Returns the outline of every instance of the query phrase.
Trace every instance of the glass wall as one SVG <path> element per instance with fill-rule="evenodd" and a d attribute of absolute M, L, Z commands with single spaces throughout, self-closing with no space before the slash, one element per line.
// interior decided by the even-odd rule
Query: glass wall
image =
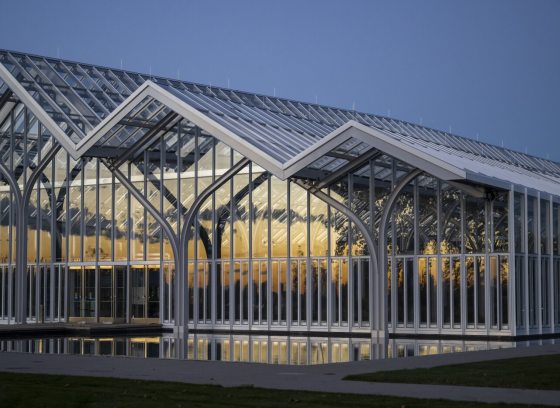
<path fill-rule="evenodd" d="M 559 296 L 560 297 L 558 245 L 559 217 L 559 206 L 554 197 L 526 190 L 522 192 L 516 192 L 514 196 L 515 220 L 515 298 L 516 323 L 518 333 L 524 334 L 547 333 L 558 331 Z"/>
<path fill-rule="evenodd" d="M 252 162 L 207 198 L 199 210 L 190 231 L 186 256 L 189 327 L 205 329 L 275 328 L 316 331 L 369 332 L 373 324 L 376 284 L 370 249 L 358 225 L 292 180 L 280 180 Z M 388 223 L 385 247 L 387 257 L 388 317 L 392 333 L 506 334 L 556 330 L 560 322 L 559 310 L 560 266 L 560 204 L 549 196 L 523 191 L 486 190 L 485 194 L 470 195 L 473 191 L 422 173 L 400 192 Z M 28 225 L 28 314 L 30 321 L 174 322 L 176 277 L 170 241 L 149 211 L 122 186 L 101 159 L 85 157 L 77 161 L 61 151 L 45 170 L 32 195 Z M 241 158 L 237 152 L 184 119 L 153 139 L 152 143 L 120 165 L 120 170 L 178 234 L 188 210 L 202 192 Z M 359 216 L 375 240 L 379 237 L 380 221 L 391 191 L 411 167 L 386 155 L 380 155 L 343 175 L 321 190 Z M 4 158 L 22 183 L 31 170 L 29 160 L 43 151 L 50 137 L 26 109 L 18 107 L 0 127 L 3 137 L 13 140 Z M 11 191 L 6 184 L 0 185 L 0 319 L 6 321 L 13 313 L 15 218 Z"/>

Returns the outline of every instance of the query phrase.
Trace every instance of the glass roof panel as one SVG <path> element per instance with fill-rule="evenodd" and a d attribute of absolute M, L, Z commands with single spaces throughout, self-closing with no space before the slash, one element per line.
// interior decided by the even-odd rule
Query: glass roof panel
<path fill-rule="evenodd" d="M 110 68 L 15 52 L 0 50 L 0 62 L 38 104 L 54 121 L 72 142 L 77 144 L 133 92 L 148 79 L 180 95 L 183 101 L 230 130 L 256 148 L 283 163 L 309 148 L 350 119 L 386 132 L 389 136 L 422 150 L 436 157 L 445 157 L 452 164 L 469 156 L 474 162 L 513 172 L 533 172 L 548 176 L 551 182 L 560 178 L 560 163 L 547 160 L 391 118 L 343 109 L 191 83 Z M 97 146 L 107 143 L 112 146 L 135 141 L 139 135 L 146 133 L 145 126 L 151 126 L 170 112 L 155 104 L 142 105 L 97 142 Z M 356 158 L 370 147 L 353 141 L 335 152 Z M 7 90 L 7 86 L 0 80 L 0 98 Z M 334 159 L 322 161 L 336 167 Z M 319 168 L 324 165 L 318 161 L 310 167 Z"/>

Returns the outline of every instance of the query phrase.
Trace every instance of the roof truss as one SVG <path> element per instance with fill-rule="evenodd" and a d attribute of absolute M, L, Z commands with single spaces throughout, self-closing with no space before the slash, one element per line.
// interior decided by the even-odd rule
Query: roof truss
<path fill-rule="evenodd" d="M 76 159 L 82 156 L 111 155 L 116 149 L 103 140 L 115 126 L 143 129 L 156 137 L 159 133 L 152 127 L 164 117 L 172 114 L 186 119 L 228 145 L 281 179 L 285 179 L 303 171 L 321 174 L 332 174 L 362 159 L 364 154 L 373 150 L 383 152 L 444 180 L 464 180 L 501 187 L 509 184 L 512 178 L 519 184 L 556 194 L 560 193 L 560 164 L 500 148 L 398 120 L 339 109 L 160 78 L 148 80 L 148 76 L 124 71 L 0 50 L 0 89 L 10 88 L 0 94 L 0 112 L 9 110 L 14 95 L 35 115 L 49 133 Z M 150 122 L 130 117 L 147 99 L 157 101 L 161 108 Z M 118 151 L 131 153 L 130 146 L 124 146 Z M 142 148 L 136 145 L 135 152 Z M 143 139 L 147 145 L 150 139 Z"/>

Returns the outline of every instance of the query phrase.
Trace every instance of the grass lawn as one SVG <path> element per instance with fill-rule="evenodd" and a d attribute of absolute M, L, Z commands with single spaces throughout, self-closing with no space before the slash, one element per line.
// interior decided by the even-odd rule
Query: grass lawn
<path fill-rule="evenodd" d="M 189 407 L 324 407 L 395 407 L 399 408 L 420 407 L 517 407 L 517 405 L 509 405 L 469 403 L 438 400 L 427 400 L 377 396 L 369 396 L 261 389 L 248 387 L 232 388 L 225 388 L 218 386 L 104 378 L 8 373 L 0 373 L 0 407 L 129 407 L 139 408 L 144 407 L 164 407 L 168 408 Z"/>
<path fill-rule="evenodd" d="M 415 369 L 388 371 L 348 376 L 344 379 L 350 380 L 378 382 L 432 384 L 457 385 L 530 389 L 553 390 L 560 390 L 560 354 L 539 356 L 452 365 L 423 369 Z"/>

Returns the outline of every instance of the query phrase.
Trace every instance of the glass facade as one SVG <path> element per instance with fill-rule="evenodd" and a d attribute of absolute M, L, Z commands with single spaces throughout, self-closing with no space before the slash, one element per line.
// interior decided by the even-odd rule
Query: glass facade
<path fill-rule="evenodd" d="M 379 276 L 387 282 L 387 321 L 392 335 L 522 335 L 560 331 L 560 200 L 555 196 L 517 187 L 480 189 L 422 173 L 395 191 L 401 179 L 414 170 L 414 166 L 350 138 L 287 179 L 280 179 L 218 138 L 149 97 L 107 134 L 106 140 L 132 138 L 140 144 L 120 150 L 113 156 L 92 153 L 76 160 L 62 149 L 53 156 L 32 186 L 25 226 L 27 233 L 26 317 L 28 322 L 88 321 L 95 322 L 159 322 L 168 326 L 178 325 L 178 296 L 185 291 L 185 324 L 192 330 L 278 330 L 304 332 L 369 333 L 378 328 Z M 22 190 L 55 140 L 25 105 L 16 102 L 0 122 L 1 159 Z M 17 203 L 12 188 L 4 180 L 0 186 L 0 323 L 14 323 L 17 299 L 16 268 Z M 314 344 L 266 344 L 275 358 L 308 359 L 321 348 Z M 176 266 L 174 243 L 192 209 L 194 216 L 180 260 L 185 268 Z M 242 343 L 225 346 L 219 353 L 258 353 L 263 345 Z M 349 345 L 330 350 L 330 361 L 348 359 Z M 218 181 L 244 159 L 248 163 L 217 186 Z M 386 270 L 379 271 L 375 258 L 386 257 Z M 168 118 L 162 128 L 154 128 L 152 119 Z M 382 225 L 383 213 L 393 201 L 386 225 Z M 372 248 L 378 239 L 385 235 L 386 241 Z M 184 269 L 184 281 L 177 275 Z"/>

